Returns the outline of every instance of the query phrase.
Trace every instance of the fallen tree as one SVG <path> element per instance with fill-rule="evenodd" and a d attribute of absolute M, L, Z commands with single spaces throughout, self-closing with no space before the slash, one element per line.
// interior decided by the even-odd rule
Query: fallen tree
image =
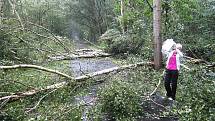
<path fill-rule="evenodd" d="M 47 71 L 48 72 L 57 74 L 67 78 L 68 79 L 72 81 L 65 81 L 55 84 L 48 86 L 44 88 L 38 89 L 33 89 L 28 91 L 15 93 L 14 94 L 2 97 L 0 97 L 0 101 L 9 100 L 16 100 L 23 97 L 30 96 L 31 96 L 40 92 L 49 90 L 54 89 L 62 88 L 70 83 L 77 82 L 81 82 L 90 78 L 101 75 L 110 73 L 115 71 L 119 71 L 121 70 L 134 68 L 146 65 L 151 66 L 154 64 L 151 62 L 141 62 L 139 63 L 126 65 L 118 67 L 115 67 L 91 73 L 81 76 L 74 78 L 66 74 L 64 74 L 60 72 L 53 70 L 45 68 L 40 66 L 30 65 L 24 65 L 6 66 L 0 66 L 0 69 L 9 69 L 26 68 L 31 68 L 38 69 L 43 71 Z"/>
<path fill-rule="evenodd" d="M 103 57 L 109 57 L 110 55 L 110 54 L 102 52 L 101 50 L 96 50 L 86 49 L 83 49 L 79 50 L 74 50 L 76 51 L 72 53 L 74 54 L 67 54 L 59 55 L 51 57 L 48 58 L 51 60 L 55 60 L 53 61 L 58 60 L 73 60 L 79 58 L 88 58 Z"/>
<path fill-rule="evenodd" d="M 153 66 L 154 64 L 151 62 L 138 62 L 140 63 L 125 65 L 111 68 L 87 74 L 75 78 L 68 75 L 55 70 L 45 68 L 40 66 L 33 65 L 29 65 L 23 64 L 23 65 L 5 66 L 0 66 L 0 69 L 9 69 L 26 68 L 32 68 L 48 72 L 60 75 L 61 76 L 65 77 L 71 81 L 65 81 L 48 86 L 44 88 L 33 89 L 28 91 L 15 93 L 7 96 L 1 97 L 0 96 L 0 101 L 9 100 L 15 100 L 23 97 L 30 96 L 31 96 L 40 92 L 49 90 L 54 89 L 58 89 L 64 87 L 70 83 L 78 82 L 82 82 L 88 79 L 93 78 L 93 77 L 102 75 L 111 73 L 111 72 L 124 70 L 126 69 L 130 69 L 143 66 L 145 65 L 149 66 Z M 156 88 L 151 94 L 152 95 L 157 89 L 160 84 L 160 81 Z"/>

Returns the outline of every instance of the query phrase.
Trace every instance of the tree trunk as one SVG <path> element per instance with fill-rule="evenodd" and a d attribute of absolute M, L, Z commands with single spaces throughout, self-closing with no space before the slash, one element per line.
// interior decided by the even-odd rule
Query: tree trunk
<path fill-rule="evenodd" d="M 154 45 L 154 59 L 155 69 L 158 69 L 156 70 L 160 69 L 161 65 L 161 40 L 160 41 L 161 37 L 160 33 L 161 27 L 160 21 L 161 19 L 161 0 L 153 0 L 153 29 Z"/>
<path fill-rule="evenodd" d="M 0 0 L 0 26 L 2 24 L 3 12 L 3 2 L 4 4 L 3 0 Z"/>
<path fill-rule="evenodd" d="M 124 0 L 121 0 L 121 24 L 123 35 L 125 33 L 125 29 L 124 20 L 124 9 L 125 5 L 124 4 Z"/>

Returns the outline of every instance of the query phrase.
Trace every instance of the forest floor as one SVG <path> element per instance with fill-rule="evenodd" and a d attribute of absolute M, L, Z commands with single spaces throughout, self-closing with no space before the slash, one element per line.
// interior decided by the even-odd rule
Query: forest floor
<path fill-rule="evenodd" d="M 1 103 L 0 120 L 10 121 L 23 120 L 57 120 L 92 121 L 96 120 L 109 121 L 113 117 L 102 113 L 101 115 L 94 110 L 100 102 L 99 98 L 101 90 L 109 86 L 110 83 L 117 79 L 128 80 L 132 81 L 132 86 L 135 88 L 141 88 L 145 97 L 145 92 L 152 92 L 156 85 L 160 76 L 161 72 L 154 71 L 154 69 L 149 66 L 132 69 L 123 70 L 116 73 L 115 72 L 91 78 L 86 81 L 75 84 L 70 83 L 62 88 L 42 92 L 35 95 L 24 98 L 14 101 L 4 103 L 4 102 Z M 33 69 L 21 69 L 19 70 L 12 70 L 2 76 L 0 88 L 0 92 L 23 92 L 23 90 L 38 89 L 47 87 L 47 86 L 62 82 L 66 82 L 64 78 L 55 74 L 51 74 L 47 72 L 40 71 L 36 71 Z M 86 74 L 103 70 L 124 65 L 130 64 L 129 59 L 120 59 L 109 57 L 97 57 L 95 58 L 79 58 L 57 61 L 52 61 L 44 62 L 41 66 L 59 71 L 70 75 L 74 77 L 79 77 Z M 144 116 L 138 117 L 138 121 L 177 121 L 177 118 L 170 118 L 168 114 L 164 116 L 164 112 L 168 112 L 167 108 L 171 110 L 172 103 L 163 97 L 163 89 L 159 88 L 154 95 L 150 96 L 150 100 L 142 99 L 141 107 L 142 105 Z M 88 53 L 92 54 L 94 50 L 98 51 L 98 49 L 86 43 L 77 41 L 79 42 L 74 42 L 76 50 L 83 50 L 76 52 L 81 52 L 81 55 Z M 7 94 L 1 94 L 1 98 Z M 140 60 L 134 58 L 135 62 Z M 136 76 L 136 80 L 134 80 L 133 76 Z M 18 80 L 15 82 L 12 80 Z"/>
<path fill-rule="evenodd" d="M 90 73 L 103 70 L 104 69 L 106 69 L 118 66 L 117 64 L 113 63 L 113 62 L 110 58 L 106 57 L 107 58 L 87 59 L 81 59 L 71 60 L 70 66 L 73 74 L 76 77 L 89 73 Z M 173 101 L 170 101 L 164 97 L 159 94 L 159 92 L 158 92 L 151 96 L 151 99 L 155 102 L 148 101 L 148 103 L 144 103 L 143 107 L 145 111 L 151 115 L 152 115 L 153 118 L 148 117 L 139 119 L 141 121 L 177 121 L 178 119 L 174 117 L 175 118 L 165 117 L 159 117 L 159 116 L 165 109 L 167 107 L 168 108 L 171 108 L 173 104 Z M 91 121 L 93 120 L 93 116 L 88 117 L 90 116 L 88 114 L 90 110 L 94 105 L 95 107 L 97 96 L 97 91 L 100 89 L 98 88 L 103 86 L 105 82 L 103 83 L 96 83 L 92 85 L 88 88 L 88 92 L 84 95 L 75 97 L 75 102 L 78 106 L 79 105 L 84 102 L 85 105 L 82 111 L 82 121 Z M 82 49 L 86 50 L 88 49 L 92 49 L 92 47 L 87 44 L 86 43 L 77 41 L 75 45 L 75 48 L 78 50 Z M 106 121 L 110 120 L 106 117 L 105 116 L 102 120 Z M 161 107 L 163 106 L 167 106 L 166 107 Z"/>

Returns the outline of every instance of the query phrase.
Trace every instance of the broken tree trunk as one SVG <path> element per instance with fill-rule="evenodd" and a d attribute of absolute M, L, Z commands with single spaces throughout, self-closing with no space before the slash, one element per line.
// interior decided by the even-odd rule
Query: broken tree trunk
<path fill-rule="evenodd" d="M 126 69 L 134 68 L 146 65 L 148 65 L 150 66 L 154 64 L 151 62 L 139 62 L 141 63 L 126 65 L 118 67 L 114 67 L 109 69 L 106 69 L 99 71 L 91 73 L 81 76 L 75 78 L 68 76 L 68 79 L 72 79 L 73 80 L 72 82 L 81 82 L 90 78 L 101 75 L 110 73 L 116 71 L 118 71 Z M 71 81 L 65 81 L 52 85 L 46 87 L 41 89 L 34 89 L 24 92 L 15 93 L 12 95 L 1 97 L 0 96 L 0 101 L 7 100 L 15 100 L 23 97 L 30 96 L 31 96 L 40 92 L 48 90 L 61 88 L 64 87 L 70 83 L 71 83 Z M 0 69 L 10 69 L 19 68 L 19 66 L 10 66 L 4 67 L 0 66 Z M 34 66 L 31 65 L 30 67 L 35 67 L 33 68 L 46 71 L 48 70 L 40 67 Z M 65 77 L 66 74 L 58 74 Z M 21 66 L 24 67 L 28 67 L 30 66 Z M 50 72 L 52 71 L 47 71 Z"/>

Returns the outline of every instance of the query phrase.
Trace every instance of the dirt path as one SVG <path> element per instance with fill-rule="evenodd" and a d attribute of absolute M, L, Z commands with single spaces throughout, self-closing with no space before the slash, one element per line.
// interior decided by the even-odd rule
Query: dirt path
<path fill-rule="evenodd" d="M 99 58 L 97 59 L 80 59 L 72 60 L 70 64 L 71 70 L 74 76 L 77 77 L 85 74 L 94 72 L 103 70 L 104 69 L 112 68 L 118 66 L 112 62 L 110 58 Z M 92 106 L 94 105 L 96 100 L 96 96 L 98 85 L 91 85 L 93 86 L 89 87 L 89 93 L 83 96 L 76 96 L 75 99 L 76 104 L 78 105 L 82 103 L 85 103 L 84 109 L 82 113 L 82 121 L 89 121 L 87 114 Z M 78 50 L 83 49 L 92 49 L 90 46 L 83 42 L 77 41 L 75 45 L 76 47 L 74 48 Z"/>

